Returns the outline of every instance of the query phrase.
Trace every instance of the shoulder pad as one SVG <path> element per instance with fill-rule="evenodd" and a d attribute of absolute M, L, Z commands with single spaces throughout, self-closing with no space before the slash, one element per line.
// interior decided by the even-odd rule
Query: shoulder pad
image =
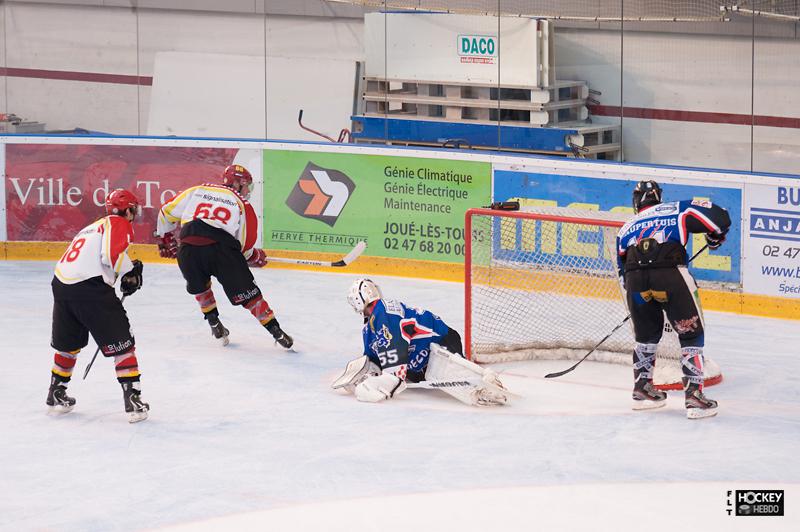
<path fill-rule="evenodd" d="M 698 206 L 706 208 L 711 208 L 713 203 L 709 200 L 705 199 L 695 199 L 691 200 L 691 205 Z"/>
<path fill-rule="evenodd" d="M 404 316 L 405 310 L 404 306 L 400 301 L 394 300 L 388 300 L 384 299 L 380 301 L 382 301 L 387 313 L 396 314 L 394 315 Z"/>
<path fill-rule="evenodd" d="M 125 218 L 119 215 L 110 215 L 107 217 L 109 225 L 112 231 L 122 231 L 128 234 L 130 239 L 133 235 L 133 226 L 131 222 Z"/>
<path fill-rule="evenodd" d="M 665 215 L 675 213 L 679 211 L 679 202 L 671 202 L 667 203 L 664 203 L 654 206 L 647 211 L 657 215 Z"/>

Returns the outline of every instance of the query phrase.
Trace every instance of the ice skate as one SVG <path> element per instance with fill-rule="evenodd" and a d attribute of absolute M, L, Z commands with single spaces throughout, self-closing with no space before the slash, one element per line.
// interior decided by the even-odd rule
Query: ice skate
<path fill-rule="evenodd" d="M 278 344 L 287 349 L 291 348 L 293 344 L 293 339 L 281 329 L 279 324 L 277 320 L 273 318 L 265 325 L 266 329 L 270 332 Z"/>
<path fill-rule="evenodd" d="M 632 410 L 646 410 L 659 408 L 665 406 L 666 402 L 667 394 L 654 386 L 651 380 L 640 379 L 635 383 L 632 395 Z"/>
<path fill-rule="evenodd" d="M 700 388 L 697 384 L 689 384 L 685 390 L 685 400 L 686 414 L 688 419 L 700 419 L 708 417 L 716 416 L 718 403 L 714 400 L 706 397 Z"/>
<path fill-rule="evenodd" d="M 212 334 L 215 339 L 219 340 L 222 346 L 227 346 L 229 343 L 229 333 L 228 329 L 224 327 L 218 317 L 213 317 L 209 316 L 207 319 L 209 325 L 211 329 Z"/>
<path fill-rule="evenodd" d="M 122 383 L 123 394 L 124 398 L 125 410 L 129 415 L 129 422 L 134 423 L 148 419 L 149 404 L 142 401 L 140 395 L 141 393 L 140 384 L 137 380 L 133 382 L 126 382 Z"/>
<path fill-rule="evenodd" d="M 51 412 L 60 413 L 69 413 L 74 407 L 76 403 L 75 398 L 67 396 L 66 381 L 61 380 L 54 376 L 51 377 L 51 382 L 46 402 Z"/>

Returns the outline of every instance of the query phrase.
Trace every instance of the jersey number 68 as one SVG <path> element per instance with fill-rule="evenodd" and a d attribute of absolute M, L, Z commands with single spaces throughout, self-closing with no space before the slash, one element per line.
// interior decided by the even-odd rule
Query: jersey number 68
<path fill-rule="evenodd" d="M 202 203 L 198 204 L 194 214 L 195 219 L 201 219 L 218 220 L 224 224 L 230 220 L 231 216 L 231 211 L 225 207 L 219 206 L 211 211 L 213 205 L 210 203 Z"/>

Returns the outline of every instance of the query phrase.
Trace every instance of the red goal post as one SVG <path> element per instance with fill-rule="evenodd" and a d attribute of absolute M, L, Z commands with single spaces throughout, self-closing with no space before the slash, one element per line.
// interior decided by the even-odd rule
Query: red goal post
<path fill-rule="evenodd" d="M 616 233 L 631 214 L 552 207 L 534 207 L 518 211 L 471 209 L 465 214 L 465 354 L 469 359 L 483 363 L 541 359 L 577 360 L 581 358 L 605 336 L 624 320 L 628 313 L 618 278 L 616 263 Z M 677 338 L 665 318 L 665 332 L 657 353 L 655 381 L 661 389 L 681 389 L 680 345 Z M 609 338 L 589 359 L 631 365 L 635 342 L 631 325 L 626 325 Z M 717 384 L 722 378 L 718 365 L 706 356 L 706 385 Z"/>

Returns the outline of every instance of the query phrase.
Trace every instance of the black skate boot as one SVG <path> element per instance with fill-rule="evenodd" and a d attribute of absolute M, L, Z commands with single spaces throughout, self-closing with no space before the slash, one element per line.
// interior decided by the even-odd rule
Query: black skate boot
<path fill-rule="evenodd" d="M 69 380 L 51 373 L 51 382 L 47 398 L 45 403 L 50 407 L 50 411 L 61 413 L 66 413 L 71 411 L 76 403 L 75 399 L 68 396 L 66 386 Z"/>
<path fill-rule="evenodd" d="M 665 406 L 666 402 L 667 394 L 654 386 L 652 380 L 644 379 L 638 379 L 635 383 L 632 395 L 633 403 L 632 410 L 643 410 L 659 408 Z"/>
<path fill-rule="evenodd" d="M 293 344 L 293 339 L 281 329 L 277 319 L 274 318 L 268 322 L 265 327 L 270 333 L 274 338 L 278 344 L 287 349 L 291 348 Z"/>
<path fill-rule="evenodd" d="M 229 344 L 229 330 L 223 326 L 219 318 L 218 314 L 206 314 L 206 319 L 211 329 L 212 334 L 215 339 L 219 340 L 223 347 Z"/>
<path fill-rule="evenodd" d="M 687 383 L 687 379 L 684 378 L 685 401 L 686 413 L 688 419 L 698 419 L 716 416 L 718 403 L 714 400 L 706 397 L 703 393 L 698 384 L 692 383 Z"/>
<path fill-rule="evenodd" d="M 129 413 L 129 422 L 134 423 L 148 419 L 149 404 L 142 401 L 140 396 L 141 390 L 139 381 L 127 381 L 121 383 L 123 394 L 126 413 Z"/>

